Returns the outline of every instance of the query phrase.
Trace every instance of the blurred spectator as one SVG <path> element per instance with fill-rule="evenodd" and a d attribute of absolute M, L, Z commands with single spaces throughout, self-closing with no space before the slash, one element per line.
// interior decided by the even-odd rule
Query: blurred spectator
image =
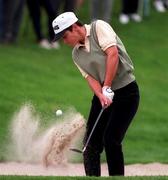
<path fill-rule="evenodd" d="M 3 28 L 3 0 L 0 0 L 0 44 L 2 42 L 2 38 Z"/>
<path fill-rule="evenodd" d="M 167 7 L 168 7 L 168 0 L 154 0 L 154 6 L 157 11 L 163 13 L 161 12 L 165 12 Z"/>
<path fill-rule="evenodd" d="M 25 0 L 4 0 L 3 3 L 4 7 L 3 16 L 4 27 L 3 32 L 3 42 L 6 44 L 15 43 L 17 39 L 20 26 L 23 14 L 23 11 Z"/>
<path fill-rule="evenodd" d="M 54 37 L 54 34 L 52 26 L 52 22 L 55 17 L 55 13 L 54 8 L 52 3 L 56 0 L 27 0 L 28 9 L 32 20 L 34 29 L 37 38 L 38 44 L 39 42 L 40 47 L 47 49 L 49 49 L 53 48 L 58 49 L 59 47 L 58 41 L 53 43 L 52 41 Z M 48 30 L 48 34 L 49 38 L 46 39 L 44 35 L 43 36 L 43 31 L 41 19 L 41 11 L 42 11 L 41 7 L 43 7 L 45 10 L 48 16 L 48 22 L 47 26 Z"/>
<path fill-rule="evenodd" d="M 52 22 L 54 18 L 58 15 L 62 5 L 63 5 L 63 11 L 74 11 L 76 3 L 76 0 L 36 0 L 27 0 L 28 7 L 33 24 L 34 29 L 36 34 L 37 40 L 39 44 L 42 48 L 49 49 L 53 48 L 58 49 L 59 49 L 60 46 L 58 42 L 52 42 L 52 41 L 54 38 L 54 34 L 52 26 Z M 49 37 L 47 40 L 43 34 L 41 23 L 41 8 L 42 6 L 45 10 L 48 16 L 48 31 Z"/>
<path fill-rule="evenodd" d="M 164 5 L 167 10 L 168 8 L 168 0 L 164 0 Z"/>
<path fill-rule="evenodd" d="M 57 16 L 59 15 L 61 10 L 64 12 L 73 11 L 75 11 L 76 5 L 78 4 L 76 4 L 78 0 L 49 0 L 51 4 L 51 5 L 53 8 L 54 14 L 54 18 L 52 20 Z M 57 43 L 58 45 L 58 42 L 54 42 L 51 44 Z M 51 26 L 52 32 L 53 30 L 53 29 Z M 52 24 L 50 24 L 51 25 L 52 27 Z"/>
<path fill-rule="evenodd" d="M 54 7 L 55 16 L 54 18 L 59 15 L 61 10 L 64 12 L 73 11 L 71 12 L 75 11 L 75 9 L 77 4 L 76 4 L 78 0 L 50 0 L 52 3 L 52 7 Z"/>
<path fill-rule="evenodd" d="M 109 23 L 110 23 L 111 18 L 111 14 L 112 8 L 113 0 L 103 0 L 105 1 L 99 0 L 91 0 L 91 20 L 93 21 L 97 19 L 101 19 Z"/>
<path fill-rule="evenodd" d="M 146 17 L 150 15 L 150 0 L 139 0 L 139 4 L 138 7 L 139 5 L 138 9 L 140 10 L 138 10 L 141 17 L 145 17 L 144 16 Z"/>
<path fill-rule="evenodd" d="M 141 18 L 139 14 L 138 13 L 138 8 L 139 0 L 122 0 L 122 11 L 119 17 L 119 19 L 120 23 L 125 24 L 127 24 L 130 20 L 131 19 L 136 22 L 141 22 Z"/>
<path fill-rule="evenodd" d="M 76 2 L 79 0 L 52 0 L 52 5 L 54 8 L 55 13 L 55 17 L 59 15 L 57 14 L 60 14 L 61 9 L 63 9 L 63 12 L 74 11 L 76 7 Z"/>

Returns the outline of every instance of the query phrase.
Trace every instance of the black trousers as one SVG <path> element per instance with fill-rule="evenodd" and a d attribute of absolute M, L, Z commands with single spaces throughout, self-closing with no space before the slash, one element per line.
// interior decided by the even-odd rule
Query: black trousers
<path fill-rule="evenodd" d="M 3 2 L 3 11 L 0 13 L 3 13 L 3 41 L 6 43 L 15 43 L 17 39 L 20 27 L 23 14 L 24 7 L 25 1 L 26 0 L 14 0 L 16 1 L 10 0 L 6 0 L 4 1 Z"/>
<path fill-rule="evenodd" d="M 123 5 L 122 9 L 122 13 L 126 14 L 130 14 L 137 13 L 139 0 L 122 0 L 122 7 Z"/>
<path fill-rule="evenodd" d="M 74 11 L 75 9 L 76 4 L 76 0 L 50 0 L 52 3 L 53 8 L 54 6 L 55 15 L 58 16 L 59 15 L 62 8 L 63 8 L 63 12 Z"/>
<path fill-rule="evenodd" d="M 119 175 L 124 175 L 124 159 L 122 149 L 122 142 L 128 128 L 133 118 L 137 111 L 139 103 L 139 91 L 138 86 L 136 82 L 133 82 L 128 85 L 118 90 L 114 91 L 115 95 L 112 103 L 103 113 L 97 125 L 86 150 L 83 155 L 84 160 L 84 164 L 86 175 L 91 176 L 101 176 L 100 159 L 100 155 L 105 148 L 106 156 L 109 174 L 110 176 Z M 97 117 L 102 107 L 98 98 L 94 95 L 92 102 L 90 113 L 87 124 L 85 137 L 83 142 L 85 143 L 91 131 Z"/>
<path fill-rule="evenodd" d="M 55 15 L 54 7 L 52 5 L 51 0 L 27 0 L 28 9 L 33 23 L 34 30 L 36 34 L 37 40 L 38 41 L 42 40 L 44 38 L 42 24 L 41 19 L 41 8 L 42 6 L 45 10 L 48 16 L 48 31 L 49 39 L 51 42 L 54 38 L 54 32 L 52 26 L 52 22 L 56 16 Z"/>
<path fill-rule="evenodd" d="M 4 5 L 2 4 L 4 4 L 3 0 L 0 0 L 0 44 L 2 41 L 3 29 L 4 27 L 3 20 L 4 12 L 3 14 Z"/>

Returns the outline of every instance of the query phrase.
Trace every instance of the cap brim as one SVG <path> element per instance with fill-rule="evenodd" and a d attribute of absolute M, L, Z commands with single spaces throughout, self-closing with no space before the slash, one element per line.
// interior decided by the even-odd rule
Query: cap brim
<path fill-rule="evenodd" d="M 53 40 L 53 42 L 57 41 L 62 38 L 66 30 L 61 31 L 60 33 L 56 34 Z"/>

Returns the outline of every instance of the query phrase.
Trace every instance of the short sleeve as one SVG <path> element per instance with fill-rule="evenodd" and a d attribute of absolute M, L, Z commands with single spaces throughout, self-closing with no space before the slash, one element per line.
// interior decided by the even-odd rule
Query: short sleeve
<path fill-rule="evenodd" d="M 105 51 L 108 47 L 113 46 L 115 46 L 117 43 L 116 38 L 116 34 L 113 29 L 109 24 L 104 21 L 100 20 L 98 20 L 96 24 L 96 31 L 99 43 L 100 46 L 103 51 Z"/>

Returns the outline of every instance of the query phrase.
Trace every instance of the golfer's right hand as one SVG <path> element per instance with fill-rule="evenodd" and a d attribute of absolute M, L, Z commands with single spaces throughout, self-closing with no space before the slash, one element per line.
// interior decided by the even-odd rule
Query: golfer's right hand
<path fill-rule="evenodd" d="M 112 99 L 109 98 L 102 94 L 100 94 L 99 97 L 100 102 L 102 106 L 102 107 L 106 108 L 110 106 L 112 102 Z"/>

